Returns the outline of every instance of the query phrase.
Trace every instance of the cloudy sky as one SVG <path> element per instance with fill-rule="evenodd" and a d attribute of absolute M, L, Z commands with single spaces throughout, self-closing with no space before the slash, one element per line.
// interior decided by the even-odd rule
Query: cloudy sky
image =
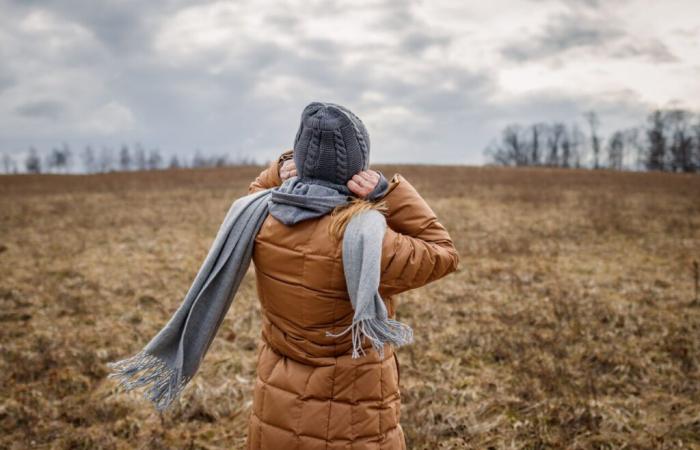
<path fill-rule="evenodd" d="M 0 0 L 0 150 L 20 157 L 31 144 L 44 151 L 64 140 L 74 147 L 141 143 L 148 148 L 158 146 L 165 154 L 191 155 L 194 150 L 269 159 L 292 145 L 302 108 L 313 100 L 343 103 L 363 119 L 371 135 L 373 161 L 481 164 L 483 149 L 507 123 L 557 120 L 582 122 L 583 111 L 597 110 L 606 129 L 639 124 L 651 108 L 677 106 L 700 110 L 700 0 L 555 1 L 355 0 L 336 2 L 322 0 L 266 1 L 156 1 Z"/>

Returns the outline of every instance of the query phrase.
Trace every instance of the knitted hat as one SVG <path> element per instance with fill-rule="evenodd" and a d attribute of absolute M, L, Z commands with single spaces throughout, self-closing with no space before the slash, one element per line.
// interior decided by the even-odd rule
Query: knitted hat
<path fill-rule="evenodd" d="M 345 185 L 356 173 L 368 169 L 370 142 L 368 133 L 363 123 L 358 117 L 345 107 L 332 103 L 312 102 L 302 111 L 301 122 L 294 143 L 293 157 L 299 178 L 310 178 L 323 180 L 334 184 Z"/>

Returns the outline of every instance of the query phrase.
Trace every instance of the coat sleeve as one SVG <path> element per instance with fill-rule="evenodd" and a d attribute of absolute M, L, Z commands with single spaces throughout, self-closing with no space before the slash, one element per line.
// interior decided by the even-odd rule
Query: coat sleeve
<path fill-rule="evenodd" d="M 436 280 L 456 270 L 459 264 L 459 256 L 446 229 L 438 220 L 434 212 L 411 184 L 401 174 L 395 174 L 391 181 L 388 192 L 383 198 L 388 207 L 387 220 L 387 227 L 383 241 L 381 271 L 380 294 L 384 297 L 419 287 Z"/>
<path fill-rule="evenodd" d="M 255 180 L 249 185 L 248 190 L 249 194 L 281 185 L 282 181 L 280 177 L 279 170 L 282 162 L 288 159 L 291 159 L 293 154 L 293 150 L 288 150 L 271 162 L 269 166 L 259 174 Z"/>

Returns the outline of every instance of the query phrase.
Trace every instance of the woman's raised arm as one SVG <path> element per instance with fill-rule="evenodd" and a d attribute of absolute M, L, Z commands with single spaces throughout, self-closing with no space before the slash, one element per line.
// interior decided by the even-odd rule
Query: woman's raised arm
<path fill-rule="evenodd" d="M 388 193 L 382 198 L 388 206 L 387 222 L 388 226 L 384 237 L 382 253 L 380 295 L 385 296 L 393 295 L 407 290 L 419 287 L 436 280 L 456 270 L 459 263 L 459 256 L 446 229 L 438 220 L 432 209 L 409 182 L 401 174 L 395 174 L 391 181 Z"/>
<path fill-rule="evenodd" d="M 281 154 L 279 157 L 272 161 L 270 165 L 260 173 L 254 181 L 249 185 L 248 190 L 249 194 L 274 187 L 281 185 L 282 181 L 280 177 L 279 169 L 282 162 L 291 158 L 293 154 L 293 150 L 288 150 Z"/>

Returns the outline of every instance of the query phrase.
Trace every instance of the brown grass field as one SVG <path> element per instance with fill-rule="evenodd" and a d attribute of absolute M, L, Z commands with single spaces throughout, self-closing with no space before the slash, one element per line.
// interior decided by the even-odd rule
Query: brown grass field
<path fill-rule="evenodd" d="M 401 172 L 427 199 L 450 232 L 462 257 L 459 271 L 431 285 L 399 296 L 398 318 L 414 326 L 416 343 L 398 350 L 401 367 L 402 421 L 410 449 L 467 448 L 519 449 L 700 448 L 700 300 L 695 297 L 693 261 L 700 261 L 700 176 L 564 170 L 421 166 L 378 166 L 388 176 Z M 260 167 L 247 167 L 73 176 L 0 176 L 0 448 L 115 449 L 219 449 L 244 447 L 261 319 L 251 270 L 199 371 L 175 409 L 161 416 L 137 393 L 119 393 L 104 363 L 131 355 L 148 342 L 180 304 L 231 202 L 243 194 Z"/>

